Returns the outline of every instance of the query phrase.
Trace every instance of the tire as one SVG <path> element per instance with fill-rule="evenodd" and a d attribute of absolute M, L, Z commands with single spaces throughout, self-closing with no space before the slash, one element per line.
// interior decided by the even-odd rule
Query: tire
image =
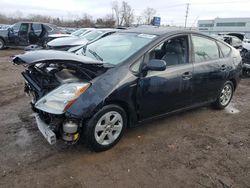
<path fill-rule="evenodd" d="M 0 38 L 0 50 L 4 49 L 5 48 L 5 44 L 4 40 Z"/>
<path fill-rule="evenodd" d="M 127 125 L 127 117 L 126 113 L 122 107 L 115 105 L 108 105 L 104 107 L 99 111 L 89 120 L 86 123 L 84 131 L 84 137 L 87 144 L 90 148 L 96 152 L 99 152 L 107 150 L 111 148 L 118 143 L 121 138 L 123 135 Z M 115 118 L 116 116 L 116 119 L 112 119 Z"/>
<path fill-rule="evenodd" d="M 248 69 L 244 69 L 242 72 L 243 77 L 247 78 L 250 77 L 250 70 Z"/>
<path fill-rule="evenodd" d="M 234 90 L 234 84 L 230 81 L 226 81 L 223 86 L 215 102 L 213 103 L 213 107 L 217 109 L 224 109 L 230 102 L 233 96 Z"/>

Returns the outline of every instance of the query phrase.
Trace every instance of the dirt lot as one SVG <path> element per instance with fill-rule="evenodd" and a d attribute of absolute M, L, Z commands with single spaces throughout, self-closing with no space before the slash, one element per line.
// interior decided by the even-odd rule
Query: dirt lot
<path fill-rule="evenodd" d="M 98 153 L 91 152 L 82 144 L 74 146 L 66 146 L 60 141 L 54 146 L 50 146 L 42 136 L 36 127 L 29 104 L 29 98 L 23 94 L 23 81 L 20 74 L 22 67 L 15 66 L 8 62 L 8 56 L 22 51 L 7 50 L 0 52 L 0 126 L 0 187 L 25 187 L 29 188 L 42 187 L 138 187 L 168 187 L 172 188 L 189 187 L 219 187 L 226 188 L 230 187 L 239 188 L 250 187 L 250 79 L 242 80 L 230 106 L 226 110 L 218 111 L 205 107 L 179 114 L 149 123 L 139 127 L 128 130 L 118 145 L 109 151 Z"/>

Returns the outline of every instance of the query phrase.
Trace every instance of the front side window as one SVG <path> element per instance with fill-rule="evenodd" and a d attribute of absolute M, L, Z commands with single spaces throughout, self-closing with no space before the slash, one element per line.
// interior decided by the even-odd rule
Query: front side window
<path fill-rule="evenodd" d="M 197 63 L 204 62 L 212 60 L 215 60 L 219 58 L 219 51 L 216 42 L 212 40 L 203 37 L 197 36 L 192 36 L 193 49 L 194 57 L 194 61 Z"/>
<path fill-rule="evenodd" d="M 19 31 L 22 32 L 28 32 L 29 24 L 27 23 L 22 23 Z"/>
<path fill-rule="evenodd" d="M 188 63 L 188 36 L 184 35 L 185 36 L 180 36 L 169 39 L 155 47 L 155 48 L 145 55 L 145 63 L 149 62 L 152 59 L 158 59 L 163 60 L 166 62 L 167 66 L 177 65 L 184 64 Z"/>

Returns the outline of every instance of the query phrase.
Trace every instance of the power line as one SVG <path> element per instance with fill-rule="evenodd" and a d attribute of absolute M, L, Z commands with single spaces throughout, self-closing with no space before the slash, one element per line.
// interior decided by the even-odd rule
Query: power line
<path fill-rule="evenodd" d="M 188 4 L 195 5 L 200 5 L 215 4 L 227 4 L 242 3 L 248 3 L 249 1 L 250 0 L 241 1 L 243 0 L 239 1 L 241 0 L 237 1 L 232 1 L 216 2 L 212 2 L 200 3 L 196 2 L 198 3 L 193 2 L 189 3 Z M 180 3 L 178 4 L 174 4 L 164 7 L 164 9 L 175 8 L 173 7 L 187 6 L 187 4 L 187 3 Z"/>
<path fill-rule="evenodd" d="M 200 5 L 215 4 L 227 4 L 242 3 L 246 3 L 250 1 L 248 0 L 244 1 L 232 1 L 218 2 L 213 2 L 199 3 L 194 3 L 196 2 L 190 4 L 194 5 Z"/>

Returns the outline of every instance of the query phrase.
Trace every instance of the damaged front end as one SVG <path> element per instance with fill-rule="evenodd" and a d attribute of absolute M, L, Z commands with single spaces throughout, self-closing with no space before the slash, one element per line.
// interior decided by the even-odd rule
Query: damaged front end
<path fill-rule="evenodd" d="M 81 127 L 81 119 L 72 119 L 72 117 L 67 117 L 66 112 L 69 107 L 91 86 L 91 80 L 92 80 L 105 72 L 108 68 L 104 67 L 101 62 L 83 56 L 79 56 L 66 52 L 52 51 L 46 51 L 42 51 L 28 52 L 24 54 L 15 56 L 13 59 L 13 63 L 18 65 L 23 64 L 26 68 L 22 74 L 25 80 L 25 87 L 24 89 L 27 94 L 32 97 L 31 104 L 32 108 L 35 113 L 35 116 L 38 128 L 43 135 L 50 144 L 55 144 L 57 138 L 61 138 L 66 142 L 72 144 L 76 143 L 79 140 Z"/>

